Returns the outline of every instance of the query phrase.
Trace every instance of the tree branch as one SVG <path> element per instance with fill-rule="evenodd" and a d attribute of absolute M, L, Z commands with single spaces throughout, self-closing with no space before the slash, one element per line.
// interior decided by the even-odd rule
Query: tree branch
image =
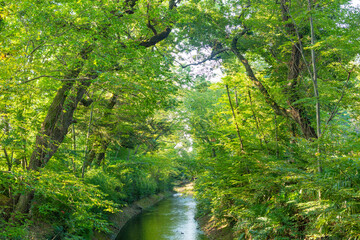
<path fill-rule="evenodd" d="M 231 50 L 242 63 L 246 70 L 247 75 L 250 79 L 260 91 L 265 98 L 265 100 L 271 107 L 275 112 L 276 114 L 281 115 L 287 117 L 289 117 L 288 111 L 284 108 L 278 105 L 273 98 L 272 98 L 267 90 L 262 83 L 255 75 L 248 61 L 240 52 L 237 47 L 237 44 L 239 37 L 243 36 L 247 31 L 249 29 L 245 28 L 241 33 L 234 37 L 233 42 L 232 40 Z"/>
<path fill-rule="evenodd" d="M 151 26 L 150 16 L 149 11 L 150 13 L 150 3 L 148 3 L 147 6 L 147 19 L 148 17 L 147 21 L 148 20 L 146 25 L 147 25 L 148 28 L 151 29 L 155 36 L 156 35 L 158 34 L 154 26 L 152 24 Z"/>
<path fill-rule="evenodd" d="M 25 84 L 38 79 L 43 78 L 50 78 L 61 81 L 78 81 L 87 80 L 91 80 L 94 78 L 73 78 L 63 79 L 48 75 L 43 75 L 36 77 L 25 81 L 20 84 Z"/>
<path fill-rule="evenodd" d="M 181 65 L 183 64 L 179 63 L 183 69 L 184 68 L 185 68 L 189 66 L 199 65 L 210 60 L 215 60 L 214 57 L 221 53 L 226 52 L 224 51 L 232 50 L 228 48 L 224 48 L 222 49 L 221 49 L 215 52 L 211 53 L 211 55 L 203 60 L 195 63 L 191 63 L 186 65 Z"/>
<path fill-rule="evenodd" d="M 346 82 L 342 90 L 342 92 L 341 96 L 337 102 L 336 103 L 335 107 L 331 113 L 329 118 L 326 122 L 326 125 L 330 124 L 329 123 L 334 117 L 338 111 L 339 104 L 343 98 L 345 94 L 345 90 L 347 89 L 349 80 L 350 80 L 351 74 L 353 71 L 355 67 L 355 64 L 349 72 L 348 70 L 348 74 Z"/>
<path fill-rule="evenodd" d="M 171 28 L 169 27 L 167 27 L 164 31 L 152 37 L 148 40 L 143 41 L 138 45 L 146 47 L 148 47 L 153 46 L 159 42 L 167 38 L 171 31 Z"/>

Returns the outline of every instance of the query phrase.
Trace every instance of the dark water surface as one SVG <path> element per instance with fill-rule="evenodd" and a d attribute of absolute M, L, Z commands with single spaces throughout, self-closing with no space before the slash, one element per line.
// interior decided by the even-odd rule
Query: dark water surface
<path fill-rule="evenodd" d="M 173 196 L 161 201 L 153 207 L 132 219 L 123 228 L 115 240 L 206 240 L 207 238 L 203 234 L 194 218 L 196 206 L 195 200 L 189 196 L 182 196 L 179 194 L 174 194 Z"/>

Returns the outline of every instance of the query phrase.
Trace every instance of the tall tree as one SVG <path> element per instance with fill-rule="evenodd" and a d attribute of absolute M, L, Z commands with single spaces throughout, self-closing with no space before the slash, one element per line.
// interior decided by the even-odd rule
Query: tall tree
<path fill-rule="evenodd" d="M 19 78 L 25 85 L 53 79 L 59 87 L 49 106 L 39 132 L 36 137 L 35 147 L 31 156 L 28 169 L 35 170 L 45 166 L 58 149 L 68 132 L 69 127 L 74 121 L 74 113 L 90 86 L 95 82 L 102 82 L 111 77 L 119 76 L 144 64 L 145 59 L 140 59 L 135 66 L 127 66 L 127 62 L 137 56 L 146 56 L 147 49 L 167 38 L 170 33 L 172 24 L 171 14 L 176 6 L 173 1 L 149 5 L 146 1 L 111 2 L 105 5 L 101 2 L 83 1 L 79 5 L 76 1 L 44 2 L 25 1 L 21 3 L 9 3 L 8 8 L 15 13 L 12 19 L 15 28 L 21 26 L 25 33 L 23 38 L 25 45 L 21 42 L 18 47 L 22 47 L 26 53 L 24 60 L 28 61 L 21 72 L 13 78 Z M 26 212 L 27 207 L 22 194 L 17 210 L 21 212 Z M 144 20 L 148 20 L 148 24 L 143 24 Z M 127 27 L 133 25 L 131 30 Z"/>
<path fill-rule="evenodd" d="M 199 11 L 198 16 L 203 16 L 206 27 L 194 24 L 190 28 L 185 27 L 183 34 L 188 35 L 194 47 L 213 48 L 212 53 L 207 55 L 201 52 L 199 63 L 209 60 L 214 60 L 221 56 L 223 65 L 231 72 L 245 72 L 249 78 L 262 94 L 268 105 L 272 107 L 276 114 L 293 120 L 305 138 L 317 138 L 314 122 L 314 109 L 308 105 L 314 95 L 307 90 L 312 76 L 309 72 L 311 38 L 311 34 L 309 30 L 308 3 L 300 1 L 291 1 L 283 0 L 279 2 L 262 2 L 262 3 L 243 1 L 225 3 L 221 1 L 211 5 L 206 1 L 193 2 L 205 11 Z M 355 14 L 346 14 L 341 10 L 343 2 L 339 1 L 326 1 L 312 10 L 317 14 L 317 23 L 315 31 L 320 37 L 316 47 L 323 52 L 318 59 L 318 69 L 322 69 L 322 78 L 326 79 L 339 70 L 336 66 L 327 63 L 332 62 L 336 65 L 337 61 L 331 53 L 335 47 L 331 41 L 333 34 L 346 38 L 353 38 L 345 43 L 341 48 L 337 48 L 336 54 L 348 55 L 340 60 L 342 65 L 348 64 L 356 55 L 356 51 L 348 52 L 349 49 L 357 49 L 355 45 L 351 46 L 355 41 L 352 34 Z M 340 85 L 346 81 L 346 77 L 333 79 L 334 84 Z M 336 25 L 339 20 L 348 22 L 347 27 Z M 236 60 L 243 66 L 238 66 Z M 340 97 L 333 95 L 334 99 Z M 216 24 L 212 24 L 216 18 Z"/>

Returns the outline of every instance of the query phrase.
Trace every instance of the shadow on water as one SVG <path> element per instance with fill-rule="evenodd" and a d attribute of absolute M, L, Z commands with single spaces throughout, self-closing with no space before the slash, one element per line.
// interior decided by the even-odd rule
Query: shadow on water
<path fill-rule="evenodd" d="M 180 194 L 175 194 L 171 197 L 163 200 L 150 209 L 145 211 L 128 222 L 122 229 L 116 239 L 117 240 L 205 240 L 207 239 L 199 228 L 198 224 L 194 218 L 196 207 L 196 201 L 190 196 L 183 196 Z"/>

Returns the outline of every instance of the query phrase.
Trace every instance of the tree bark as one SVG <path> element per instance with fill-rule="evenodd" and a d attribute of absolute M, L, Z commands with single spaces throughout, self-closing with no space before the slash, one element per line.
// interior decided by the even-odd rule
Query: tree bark
<path fill-rule="evenodd" d="M 96 161 L 95 165 L 99 167 L 103 162 L 105 158 L 106 152 L 107 149 L 109 145 L 109 141 L 102 141 L 101 143 L 99 152 L 98 152 L 96 157 Z"/>
<path fill-rule="evenodd" d="M 35 149 L 31 156 L 29 164 L 29 169 L 34 170 L 38 170 L 38 168 L 44 167 L 57 150 L 67 134 L 69 126 L 73 123 L 73 115 L 87 88 L 91 85 L 91 80 L 84 80 L 78 81 L 72 80 L 64 83 L 55 96 L 49 108 L 45 119 L 42 125 L 40 133 L 37 135 L 36 140 Z M 93 50 L 93 46 L 88 44 L 87 43 L 79 53 L 80 59 L 75 65 L 72 71 L 69 72 L 66 78 L 71 79 L 75 79 L 79 76 L 85 61 Z M 93 79 L 97 78 L 97 75 L 90 75 L 88 79 Z"/>
<path fill-rule="evenodd" d="M 293 103 L 300 99 L 298 92 L 298 86 L 300 70 L 300 62 L 302 54 L 301 50 L 302 48 L 301 44 L 301 40 L 302 36 L 297 32 L 296 27 L 294 23 L 290 21 L 291 17 L 289 13 L 289 7 L 290 3 L 289 0 L 281 0 L 282 19 L 285 24 L 286 32 L 291 36 L 297 36 L 299 41 L 298 43 L 293 43 L 292 48 L 290 60 L 288 64 L 288 76 L 287 78 L 288 82 L 286 92 L 288 96 L 288 100 L 287 101 L 290 108 L 292 118 L 297 122 L 306 138 L 317 138 L 318 136 L 315 131 L 315 130 L 311 125 L 311 123 L 307 115 L 304 107 L 299 104 L 298 103 L 295 107 Z"/>
<path fill-rule="evenodd" d="M 89 81 L 83 81 L 79 84 L 75 86 L 75 81 L 69 81 L 60 88 L 57 93 L 49 109 L 46 117 L 42 125 L 42 129 L 36 138 L 36 146 L 30 159 L 29 169 L 34 170 L 38 170 L 38 168 L 44 167 L 57 150 L 67 134 L 69 126 L 73 123 L 73 115 L 79 102 L 82 98 L 87 88 L 92 83 Z"/>
<path fill-rule="evenodd" d="M 33 191 L 29 192 L 31 193 L 21 194 L 16 204 L 14 211 L 16 213 L 27 213 L 29 210 L 30 209 L 31 201 L 32 200 L 34 196 L 34 192 Z M 14 218 L 13 220 L 15 220 Z"/>

